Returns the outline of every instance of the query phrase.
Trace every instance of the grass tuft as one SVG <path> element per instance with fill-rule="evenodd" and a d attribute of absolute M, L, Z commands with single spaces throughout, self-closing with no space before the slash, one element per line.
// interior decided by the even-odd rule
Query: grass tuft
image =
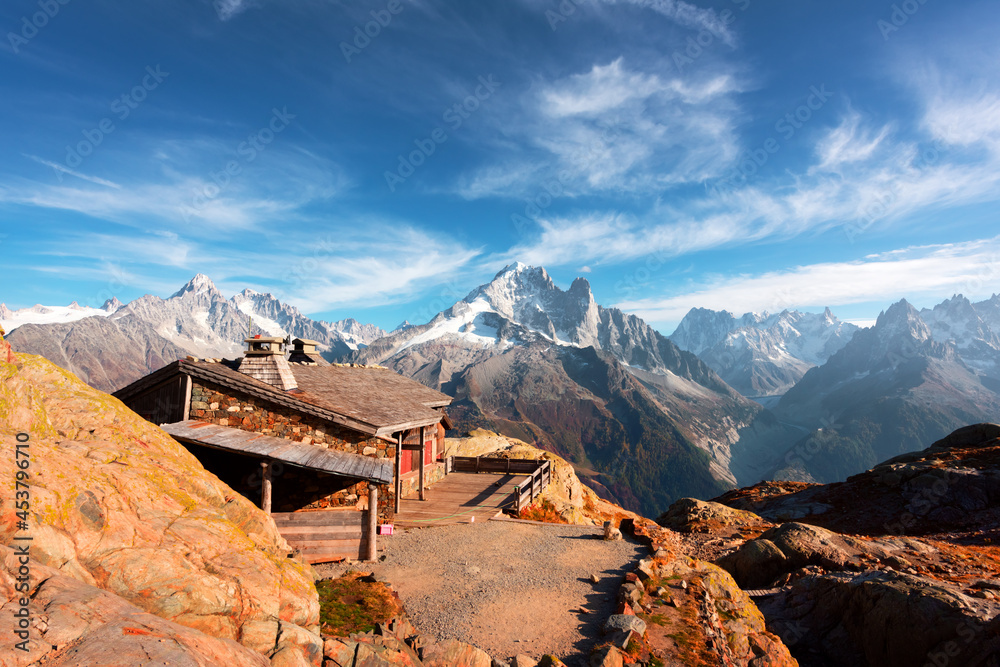
<path fill-rule="evenodd" d="M 316 582 L 317 591 L 319 595 L 321 628 L 323 633 L 335 636 L 347 636 L 353 633 L 363 633 L 373 630 L 376 623 L 387 622 L 401 612 L 400 604 L 395 596 L 384 584 L 361 581 L 362 573 L 349 573 L 339 578 Z"/>

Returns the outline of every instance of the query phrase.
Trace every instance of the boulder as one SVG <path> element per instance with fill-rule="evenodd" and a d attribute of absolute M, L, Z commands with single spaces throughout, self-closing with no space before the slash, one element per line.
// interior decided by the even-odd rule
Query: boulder
<path fill-rule="evenodd" d="M 593 652 L 590 657 L 589 662 L 590 667 L 624 667 L 623 657 L 621 651 L 612 646 L 605 646 Z"/>
<path fill-rule="evenodd" d="M 492 667 L 492 659 L 487 653 L 471 645 L 452 639 L 447 639 L 429 645 L 421 649 L 419 658 L 426 667 Z"/>
<path fill-rule="evenodd" d="M 842 570 L 857 563 L 858 557 L 865 554 L 881 557 L 888 557 L 888 553 L 875 543 L 870 544 L 814 526 L 798 523 L 786 523 L 766 531 L 758 538 L 745 543 L 736 551 L 720 559 L 718 564 L 732 574 L 742 588 L 766 588 L 781 575 L 812 565 L 831 570 Z"/>
<path fill-rule="evenodd" d="M 220 638 L 235 640 L 265 655 L 300 650 L 307 664 L 315 664 L 323 646 L 318 637 L 318 600 L 308 564 L 295 557 L 269 517 L 206 470 L 183 446 L 115 399 L 88 386 L 41 357 L 24 354 L 14 363 L 0 361 L 0 439 L 7 451 L 14 451 L 16 433 L 27 433 L 30 455 L 31 512 L 29 522 L 34 562 L 110 592 L 154 615 Z M 11 545 L 18 529 L 14 505 L 0 500 L 0 544 Z M 0 457 L 0 476 L 13 480 L 15 471 L 13 457 Z M 304 640 L 311 634 L 311 644 L 280 645 L 279 635 Z M 296 625 L 308 634 L 292 630 Z"/>
<path fill-rule="evenodd" d="M 692 498 L 682 498 L 671 505 L 666 512 L 656 519 L 657 524 L 682 532 L 693 532 L 701 529 L 708 533 L 711 529 L 744 527 L 749 526 L 759 526 L 766 523 L 762 518 L 748 511 L 736 509 L 714 502 L 703 501 Z"/>
<path fill-rule="evenodd" d="M 148 613 L 118 596 L 63 574 L 53 568 L 29 561 L 30 573 L 26 582 L 17 580 L 20 561 L 12 548 L 0 547 L 0 633 L 4 638 L 4 650 L 0 662 L 3 666 L 18 667 L 43 663 L 48 667 L 75 667 L 81 665 L 169 665 L 181 667 L 214 667 L 218 665 L 233 665 L 267 667 L 269 661 L 264 656 L 229 639 L 220 639 Z M 19 611 L 22 597 L 27 600 L 30 628 L 23 652 L 14 646 L 18 642 L 15 612 Z M 14 587 L 20 583 L 27 583 L 27 590 L 19 591 Z"/>
<path fill-rule="evenodd" d="M 357 641 L 357 651 L 353 667 L 420 667 L 422 663 L 413 649 L 404 642 L 394 636 L 379 636 L 367 634 L 354 636 Z"/>
<path fill-rule="evenodd" d="M 646 623 L 641 619 L 633 615 L 620 614 L 610 615 L 603 627 L 604 634 L 621 631 L 631 631 L 641 636 L 646 632 Z"/>
<path fill-rule="evenodd" d="M 324 667 L 352 667 L 359 643 L 345 638 L 327 638 L 324 642 Z"/>
<path fill-rule="evenodd" d="M 530 657 L 524 654 L 518 654 L 511 660 L 511 667 L 536 667 L 537 661 Z"/>

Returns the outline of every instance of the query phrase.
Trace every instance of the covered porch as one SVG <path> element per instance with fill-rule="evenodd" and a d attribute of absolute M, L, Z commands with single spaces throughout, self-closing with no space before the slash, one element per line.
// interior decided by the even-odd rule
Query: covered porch
<path fill-rule="evenodd" d="M 394 482 L 392 461 L 333 450 L 233 428 L 191 420 L 161 426 L 165 431 L 189 449 L 205 467 L 272 516 L 281 535 L 309 562 L 316 563 L 346 558 L 372 560 L 376 559 L 376 540 L 380 488 Z M 367 493 L 346 495 L 350 505 L 317 509 L 301 509 L 307 501 L 331 492 L 342 495 L 361 486 Z M 275 507 L 283 507 L 292 511 L 274 512 Z"/>

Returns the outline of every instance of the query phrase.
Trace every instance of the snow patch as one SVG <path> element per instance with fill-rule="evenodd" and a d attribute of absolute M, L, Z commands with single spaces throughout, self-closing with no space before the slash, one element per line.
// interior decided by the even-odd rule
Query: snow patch
<path fill-rule="evenodd" d="M 73 322 L 87 317 L 96 316 L 107 317 L 110 313 L 102 309 L 80 306 L 75 302 L 68 306 L 44 306 L 40 304 L 31 307 L 8 312 L 7 316 L 0 320 L 0 324 L 8 334 L 18 327 L 25 324 L 57 324 Z"/>

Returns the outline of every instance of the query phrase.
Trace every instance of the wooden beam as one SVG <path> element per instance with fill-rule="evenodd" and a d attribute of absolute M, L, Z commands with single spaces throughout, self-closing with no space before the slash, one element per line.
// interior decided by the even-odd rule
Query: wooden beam
<path fill-rule="evenodd" d="M 400 510 L 401 482 L 401 460 L 403 445 L 405 434 L 402 430 L 397 433 L 397 443 L 395 455 L 394 496 L 394 512 L 398 514 Z"/>
<path fill-rule="evenodd" d="M 421 445 L 420 452 L 419 477 L 419 498 L 421 501 L 425 500 L 424 486 L 425 480 L 425 427 L 421 426 L 419 429 L 419 436 Z"/>
<path fill-rule="evenodd" d="M 376 538 L 378 518 L 378 486 L 373 483 L 369 483 L 368 520 L 366 527 L 366 533 L 367 547 L 366 560 L 371 561 L 376 561 Z"/>
<path fill-rule="evenodd" d="M 261 465 L 263 469 L 262 474 L 262 484 L 261 509 L 266 513 L 270 514 L 272 503 L 272 465 L 270 461 L 262 461 Z"/>

